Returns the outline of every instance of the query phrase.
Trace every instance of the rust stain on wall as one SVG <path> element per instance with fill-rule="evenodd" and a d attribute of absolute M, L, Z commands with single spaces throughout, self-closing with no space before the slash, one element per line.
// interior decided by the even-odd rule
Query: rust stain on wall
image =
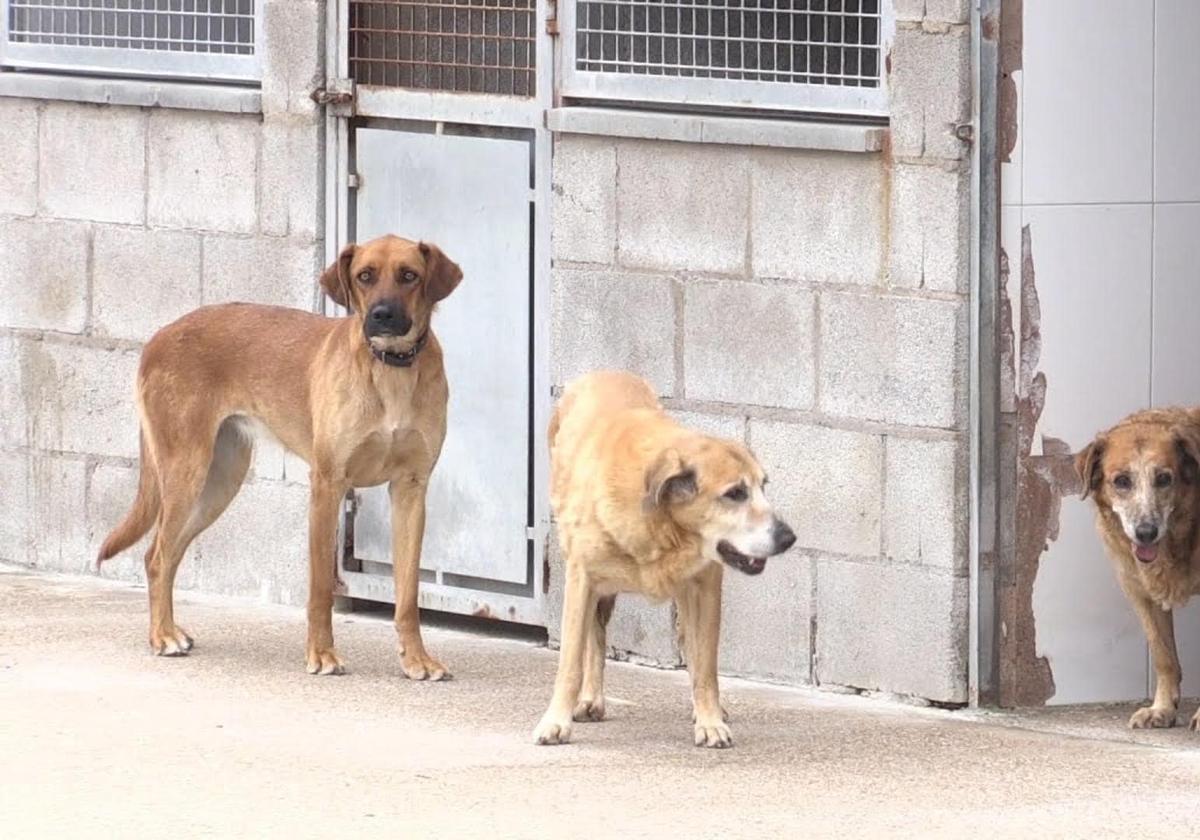
<path fill-rule="evenodd" d="M 998 57 L 999 70 L 996 129 L 997 135 L 997 156 L 1001 162 L 1010 162 L 1012 152 L 1016 144 L 1018 129 L 1018 96 L 1013 73 L 1023 68 L 1023 0 L 1002 0 L 1000 9 Z M 994 38 L 996 34 L 996 21 L 990 16 L 982 21 L 984 37 Z"/>
<path fill-rule="evenodd" d="M 1009 369 L 1016 368 L 1017 394 L 1014 419 L 1016 464 L 1014 541 L 1009 566 L 1001 580 L 999 609 L 1002 621 L 1000 640 L 1000 704 L 1006 706 L 1043 705 L 1055 692 L 1054 678 L 1047 659 L 1037 655 L 1033 591 L 1042 554 L 1058 536 L 1062 496 L 1079 491 L 1068 443 L 1046 435 L 1042 439 L 1042 454 L 1033 454 L 1037 425 L 1045 404 L 1048 380 L 1038 368 L 1041 350 L 1041 316 L 1029 225 L 1022 229 L 1020 279 L 1021 335 L 1018 355 L 1014 350 L 1011 300 L 1007 291 L 1011 267 L 1006 253 L 1001 253 L 1001 360 Z"/>

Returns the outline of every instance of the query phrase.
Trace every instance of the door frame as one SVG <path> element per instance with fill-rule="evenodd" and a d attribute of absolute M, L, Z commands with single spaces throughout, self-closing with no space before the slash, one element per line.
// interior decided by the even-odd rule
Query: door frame
<path fill-rule="evenodd" d="M 422 123 L 440 135 L 445 125 L 527 130 L 532 133 L 534 222 L 532 233 L 532 380 L 530 384 L 532 419 L 530 449 L 533 524 L 526 529 L 533 556 L 529 595 L 450 586 L 422 577 L 418 601 L 422 608 L 544 626 L 550 520 L 548 497 L 549 455 L 543 436 L 553 407 L 549 351 L 551 308 L 551 170 L 552 136 L 545 122 L 545 113 L 553 104 L 554 3 L 535 3 L 535 96 L 528 98 L 364 87 L 354 91 L 352 109 L 325 108 L 325 263 L 332 263 L 349 238 L 354 179 L 350 169 L 351 120 L 353 112 L 364 117 Z M 395 595 L 393 577 L 345 570 L 346 523 L 353 514 L 352 500 L 343 504 L 338 537 L 339 596 L 394 603 Z M 349 0 L 331 0 L 327 5 L 325 50 L 327 87 L 333 89 L 337 81 L 349 79 Z M 322 311 L 329 316 L 345 312 L 322 294 Z"/>

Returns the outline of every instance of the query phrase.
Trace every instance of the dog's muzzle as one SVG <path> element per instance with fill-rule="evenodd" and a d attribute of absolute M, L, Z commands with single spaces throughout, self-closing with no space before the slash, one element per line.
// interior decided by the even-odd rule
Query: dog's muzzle
<path fill-rule="evenodd" d="M 725 564 L 745 574 L 753 576 L 760 574 L 764 571 L 767 560 L 767 556 L 755 557 L 744 554 L 739 551 L 728 541 L 723 540 L 718 543 L 717 548 L 718 553 Z M 772 550 L 768 556 L 774 556 L 783 553 L 793 546 L 796 541 L 796 536 L 790 527 L 782 520 L 776 519 L 772 527 Z"/>
<path fill-rule="evenodd" d="M 368 339 L 374 337 L 394 336 L 398 337 L 406 335 L 412 329 L 412 321 L 402 306 L 389 301 L 381 301 L 370 308 L 364 320 L 364 330 Z"/>

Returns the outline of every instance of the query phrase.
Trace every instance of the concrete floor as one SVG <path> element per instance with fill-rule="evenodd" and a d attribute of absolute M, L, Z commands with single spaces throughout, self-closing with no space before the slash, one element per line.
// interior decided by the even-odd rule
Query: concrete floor
<path fill-rule="evenodd" d="M 94 579 L 44 576 L 10 570 L 0 573 L 0 812 L 4 837 L 368 837 L 381 836 L 504 837 L 880 837 L 1180 837 L 1200 834 L 1200 737 L 1180 728 L 1134 744 L 1123 728 L 1125 708 L 1023 716 L 922 709 L 866 698 L 723 681 L 737 746 L 729 751 L 692 748 L 685 675 L 611 663 L 609 722 L 577 726 L 574 744 L 535 748 L 528 737 L 549 695 L 556 656 L 528 640 L 489 638 L 448 629 L 427 629 L 427 643 L 457 677 L 443 684 L 408 683 L 399 672 L 391 624 L 372 616 L 338 615 L 335 632 L 351 674 L 338 679 L 304 674 L 302 612 L 194 596 L 181 597 L 177 613 L 199 644 L 187 659 L 155 659 L 144 647 L 145 593 Z"/>

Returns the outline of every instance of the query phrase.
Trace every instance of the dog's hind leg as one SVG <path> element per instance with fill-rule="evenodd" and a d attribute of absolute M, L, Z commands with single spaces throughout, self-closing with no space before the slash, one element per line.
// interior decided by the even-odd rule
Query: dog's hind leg
<path fill-rule="evenodd" d="M 221 515 L 240 489 L 251 462 L 252 445 L 232 418 L 220 426 L 213 442 L 207 447 L 181 453 L 164 453 L 160 455 L 163 502 L 154 543 L 145 557 L 151 616 L 150 644 L 155 653 L 161 655 L 185 655 L 193 646 L 193 638 L 173 621 L 173 587 L 178 566 L 191 542 Z"/>
<path fill-rule="evenodd" d="M 601 721 L 605 716 L 605 700 L 603 682 L 606 651 L 606 630 L 615 606 L 616 594 L 598 599 L 595 615 L 588 636 L 582 686 L 579 698 L 574 710 L 573 717 L 576 722 Z"/>

